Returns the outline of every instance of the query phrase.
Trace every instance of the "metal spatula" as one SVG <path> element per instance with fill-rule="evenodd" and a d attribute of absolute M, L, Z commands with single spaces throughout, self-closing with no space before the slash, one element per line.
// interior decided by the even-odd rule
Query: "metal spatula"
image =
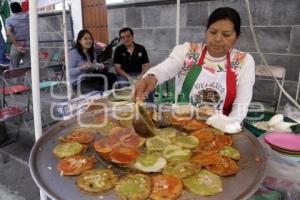
<path fill-rule="evenodd" d="M 135 115 L 132 120 L 132 125 L 136 133 L 140 136 L 144 138 L 147 138 L 155 136 L 155 131 L 156 129 L 152 121 L 148 115 L 145 109 L 142 104 L 137 104 L 137 111 Z"/>

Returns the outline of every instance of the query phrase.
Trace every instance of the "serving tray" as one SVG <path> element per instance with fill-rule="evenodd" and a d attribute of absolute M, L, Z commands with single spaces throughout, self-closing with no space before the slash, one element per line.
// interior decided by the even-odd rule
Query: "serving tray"
<path fill-rule="evenodd" d="M 99 113 L 111 115 L 115 112 L 125 111 L 123 107 L 122 109 L 91 111 L 65 121 L 63 121 L 49 128 L 40 139 L 36 142 L 31 151 L 29 162 L 30 170 L 32 176 L 37 186 L 45 192 L 47 196 L 54 200 L 97 200 L 101 199 L 106 200 L 115 200 L 119 199 L 113 189 L 106 193 L 98 196 L 92 195 L 88 195 L 79 191 L 76 185 L 76 177 L 72 177 L 60 176 L 59 172 L 56 170 L 57 160 L 52 153 L 53 148 L 58 144 L 57 138 L 64 135 L 76 127 L 78 127 L 78 119 L 87 122 L 91 121 Z M 217 195 L 206 197 L 202 197 L 191 193 L 186 190 L 178 200 L 226 200 L 224 199 L 237 200 L 246 199 L 252 195 L 257 189 L 264 177 L 266 168 L 266 156 L 264 150 L 261 145 L 255 137 L 244 128 L 240 133 L 233 135 L 233 146 L 239 150 L 242 158 L 237 163 L 241 170 L 235 175 L 227 177 L 222 177 L 223 187 L 223 191 Z M 88 155 L 94 154 L 98 161 L 95 168 L 106 168 L 110 164 L 103 160 L 97 155 L 90 145 L 87 154 Z M 112 168 L 118 175 L 125 175 L 129 171 L 125 168 L 121 168 L 113 165 Z M 102 137 L 99 133 L 96 138 L 100 138 Z"/>

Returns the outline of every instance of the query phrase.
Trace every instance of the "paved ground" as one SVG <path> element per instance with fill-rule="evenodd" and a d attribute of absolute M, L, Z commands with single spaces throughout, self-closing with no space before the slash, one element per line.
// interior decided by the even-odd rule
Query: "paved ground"
<path fill-rule="evenodd" d="M 30 174 L 28 162 L 31 149 L 34 143 L 34 133 L 33 116 L 31 112 L 25 114 L 25 120 L 31 132 L 30 134 L 22 123 L 20 130 L 18 139 L 14 142 L 4 147 L 0 148 L 0 200 L 36 200 L 40 199 L 38 187 L 35 184 Z M 6 123 L 7 132 L 10 137 L 16 137 L 17 124 L 21 121 L 17 118 L 16 120 L 12 120 Z M 49 118 L 49 105 L 46 103 L 42 103 L 42 112 L 46 114 L 46 118 Z M 26 104 L 26 95 L 16 95 L 16 102 Z M 49 92 L 42 92 L 40 98 L 49 100 Z M 49 119 L 44 119 L 43 122 L 49 122 Z M 11 98 L 8 102 L 14 102 Z M 0 134 L 3 132 L 0 130 Z"/>
<path fill-rule="evenodd" d="M 24 200 L 22 199 L 31 200 L 35 200 L 39 199 L 39 192 L 31 177 L 29 169 L 28 162 L 30 151 L 33 145 L 33 141 L 29 134 L 24 131 L 24 127 L 23 126 L 17 141 L 4 147 L 0 149 L 0 154 L 2 154 L 0 161 L 0 179 L 0 200 L 6 200 L 10 199 L 15 200 Z M 8 134 L 12 135 L 11 131 L 16 128 L 10 124 L 8 124 L 7 128 L 10 133 Z"/>

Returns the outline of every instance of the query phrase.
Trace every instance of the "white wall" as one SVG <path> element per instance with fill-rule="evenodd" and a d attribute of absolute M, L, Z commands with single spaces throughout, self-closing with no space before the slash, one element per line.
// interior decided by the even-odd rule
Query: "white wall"
<path fill-rule="evenodd" d="M 83 24 L 82 11 L 81 0 L 70 0 L 72 1 L 67 2 L 71 4 L 72 14 L 73 23 L 74 35 L 74 39 L 78 38 L 77 37 L 78 32 L 82 29 L 83 29 Z"/>
<path fill-rule="evenodd" d="M 74 34 L 74 39 L 76 40 L 78 32 L 83 28 L 82 11 L 81 0 L 66 0 L 66 8 L 68 11 L 68 5 L 71 5 L 72 13 L 73 26 Z M 55 10 L 62 10 L 62 3 L 59 3 L 55 5 Z"/>
<path fill-rule="evenodd" d="M 106 4 L 111 4 L 118 3 L 122 3 L 125 1 L 123 0 L 106 0 Z"/>

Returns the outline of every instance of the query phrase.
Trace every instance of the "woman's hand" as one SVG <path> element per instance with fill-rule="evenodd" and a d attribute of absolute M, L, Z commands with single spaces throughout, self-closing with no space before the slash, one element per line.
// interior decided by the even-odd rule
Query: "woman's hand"
<path fill-rule="evenodd" d="M 157 83 L 157 80 L 155 76 L 156 75 L 150 74 L 143 79 L 137 80 L 137 81 L 134 87 L 133 94 L 133 101 L 137 102 L 143 100 L 149 93 L 153 92 L 155 88 Z"/>
<path fill-rule="evenodd" d="M 90 69 L 93 68 L 93 63 L 89 62 L 88 62 L 86 63 L 85 63 L 80 66 L 80 70 L 85 71 Z"/>

